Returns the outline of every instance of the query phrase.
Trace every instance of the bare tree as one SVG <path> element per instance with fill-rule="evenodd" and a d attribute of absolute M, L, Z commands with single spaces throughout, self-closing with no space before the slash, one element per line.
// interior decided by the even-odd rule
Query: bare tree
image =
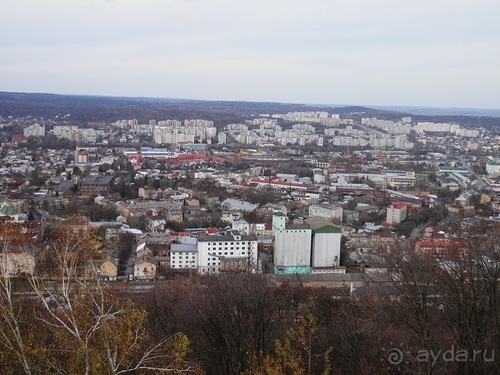
<path fill-rule="evenodd" d="M 390 276 L 397 291 L 395 297 L 378 306 L 387 312 L 387 321 L 406 329 L 404 346 L 403 350 L 411 353 L 403 364 L 407 369 L 419 373 L 458 373 L 462 374 L 495 373 L 499 371 L 488 355 L 494 352 L 500 345 L 500 292 L 499 288 L 500 272 L 500 231 L 497 225 L 481 224 L 470 227 L 457 227 L 453 232 L 453 244 L 445 252 L 423 253 L 410 246 L 401 246 L 394 248 L 386 258 Z M 418 359 L 418 353 L 441 353 L 452 348 L 463 356 L 458 360 L 448 361 L 427 361 L 423 358 Z"/>
<path fill-rule="evenodd" d="M 95 244 L 82 234 L 69 231 L 52 243 L 51 253 L 55 270 L 50 281 L 31 274 L 28 278 L 29 289 L 17 295 L 24 308 L 17 308 L 13 301 L 11 277 L 3 277 L 0 283 L 0 310 L 3 314 L 0 341 L 5 350 L 1 354 L 12 351 L 25 374 L 98 374 L 155 373 L 200 373 L 200 368 L 194 363 L 189 363 L 185 359 L 189 349 L 189 340 L 183 333 L 175 333 L 155 340 L 145 325 L 147 312 L 130 301 L 118 299 L 98 278 L 97 270 L 91 263 L 85 264 L 87 253 Z M 29 297 L 30 304 L 25 304 Z"/>
<path fill-rule="evenodd" d="M 0 229 L 0 271 L 1 275 L 0 280 L 0 344 L 3 348 L 2 353 L 2 361 L 7 360 L 12 354 L 15 358 L 15 361 L 21 365 L 22 371 L 26 374 L 32 374 L 33 372 L 29 354 L 29 342 L 24 335 L 25 328 L 19 318 L 23 307 L 14 301 L 14 294 L 12 280 L 11 268 L 9 264 L 9 257 L 14 245 L 14 241 L 15 233 L 19 232 L 20 226 L 16 224 L 4 222 Z"/>

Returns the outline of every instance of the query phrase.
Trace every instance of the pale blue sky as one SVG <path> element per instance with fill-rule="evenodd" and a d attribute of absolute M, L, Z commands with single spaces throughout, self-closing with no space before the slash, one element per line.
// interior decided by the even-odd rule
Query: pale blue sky
<path fill-rule="evenodd" d="M 333 104 L 500 108 L 500 1 L 417 0 L 255 0 L 251 1 L 227 0 L 2 0 L 0 10 L 0 91 L 102 95 L 165 97 L 216 100 L 235 100 Z"/>

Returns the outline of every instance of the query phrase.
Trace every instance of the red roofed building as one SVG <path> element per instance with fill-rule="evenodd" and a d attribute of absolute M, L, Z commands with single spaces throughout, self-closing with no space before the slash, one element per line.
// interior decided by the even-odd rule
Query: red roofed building
<path fill-rule="evenodd" d="M 87 151 L 83 150 L 79 150 L 76 154 L 76 163 L 88 163 L 89 159 L 89 154 Z"/>
<path fill-rule="evenodd" d="M 28 141 L 27 138 L 20 134 L 14 134 L 12 137 L 12 142 L 15 143 L 24 143 Z"/>
<path fill-rule="evenodd" d="M 422 254 L 430 256 L 439 259 L 447 259 L 459 257 L 463 255 L 465 251 L 465 245 L 461 242 L 457 240 L 452 239 L 447 236 L 443 234 L 438 233 L 428 237 L 425 237 L 421 240 L 416 242 L 415 247 L 416 252 Z"/>
<path fill-rule="evenodd" d="M 190 153 L 188 154 L 179 154 L 174 158 L 168 158 L 162 159 L 167 163 L 169 163 L 174 164 L 183 162 L 184 163 L 194 163 L 207 160 L 210 158 L 207 155 L 203 154 L 196 154 Z"/>
<path fill-rule="evenodd" d="M 129 156 L 129 161 L 134 164 L 141 164 L 143 159 L 142 153 L 139 150 L 136 155 L 133 155 Z"/>
<path fill-rule="evenodd" d="M 206 231 L 207 235 L 219 235 L 219 230 L 216 228 L 208 228 Z"/>
<path fill-rule="evenodd" d="M 387 210 L 386 221 L 391 224 L 398 224 L 406 218 L 408 213 L 408 204 L 405 202 L 396 202 L 392 204 L 387 208 Z"/>

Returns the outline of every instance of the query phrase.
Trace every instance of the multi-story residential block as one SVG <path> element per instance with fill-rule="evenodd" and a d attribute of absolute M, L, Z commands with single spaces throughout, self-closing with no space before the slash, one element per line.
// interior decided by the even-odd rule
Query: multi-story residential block
<path fill-rule="evenodd" d="M 190 238 L 179 244 L 172 244 L 170 252 L 170 264 L 172 269 L 196 270 L 200 274 L 216 274 L 227 271 L 257 271 L 258 245 L 257 236 L 253 235 L 242 235 L 237 231 L 232 231 L 224 235 L 218 235 L 200 236 L 196 238 Z"/>
<path fill-rule="evenodd" d="M 198 262 L 197 266 L 199 274 L 211 274 L 221 272 L 221 264 L 224 262 L 233 262 L 236 264 L 244 264 L 245 268 L 240 271 L 248 270 L 253 271 L 257 270 L 258 245 L 257 236 L 253 235 L 241 235 L 238 231 L 233 231 L 227 235 L 203 236 L 198 237 Z"/>
<path fill-rule="evenodd" d="M 397 202 L 395 203 L 390 205 L 387 209 L 386 221 L 391 224 L 397 224 L 404 220 L 407 216 L 408 208 L 408 204 L 404 202 Z"/>
<path fill-rule="evenodd" d="M 188 127 L 181 127 L 159 126 L 154 128 L 154 133 L 153 133 L 155 144 L 170 144 L 189 143 L 193 143 L 195 138 L 195 129 Z"/>
<path fill-rule="evenodd" d="M 111 182 L 113 178 L 112 176 L 98 176 L 90 175 L 82 182 L 81 187 L 81 191 L 82 195 L 100 195 L 98 194 L 104 195 L 110 192 L 111 186 Z"/>
<path fill-rule="evenodd" d="M 59 138 L 63 138 L 68 139 L 72 141 L 77 142 L 79 141 L 79 127 L 77 126 L 54 126 L 53 131 L 52 129 L 53 134 L 57 136 Z"/>
<path fill-rule="evenodd" d="M 496 161 L 497 160 L 491 160 L 486 163 L 486 171 L 488 175 L 495 174 L 500 174 L 500 162 Z"/>
<path fill-rule="evenodd" d="M 23 129 L 23 135 L 24 137 L 37 136 L 44 136 L 45 134 L 45 125 L 39 125 L 38 123 L 31 125 L 30 125 Z"/>
<path fill-rule="evenodd" d="M 343 208 L 338 206 L 328 205 L 318 205 L 314 204 L 309 206 L 309 216 L 314 217 L 319 217 L 324 218 L 330 220 L 342 220 Z"/>
<path fill-rule="evenodd" d="M 198 251 L 196 238 L 192 237 L 185 237 L 182 243 L 171 244 L 170 251 L 170 268 L 174 270 L 190 270 L 190 272 L 197 270 L 198 260 Z"/>
<path fill-rule="evenodd" d="M 429 236 L 425 236 L 420 240 L 415 243 L 415 252 L 439 259 L 445 260 L 451 257 L 456 259 L 457 256 L 463 255 L 466 250 L 465 244 L 458 240 L 452 238 L 448 235 L 441 233 L 437 233 Z"/>

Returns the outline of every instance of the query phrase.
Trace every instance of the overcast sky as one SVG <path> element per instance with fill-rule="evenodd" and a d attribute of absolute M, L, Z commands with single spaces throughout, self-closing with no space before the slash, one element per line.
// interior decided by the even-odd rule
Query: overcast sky
<path fill-rule="evenodd" d="M 179 98 L 217 100 L 265 101 L 322 104 L 380 105 L 487 108 L 500 108 L 500 0 L 490 0 L 252 0 L 0 0 L 0 91 Z"/>

